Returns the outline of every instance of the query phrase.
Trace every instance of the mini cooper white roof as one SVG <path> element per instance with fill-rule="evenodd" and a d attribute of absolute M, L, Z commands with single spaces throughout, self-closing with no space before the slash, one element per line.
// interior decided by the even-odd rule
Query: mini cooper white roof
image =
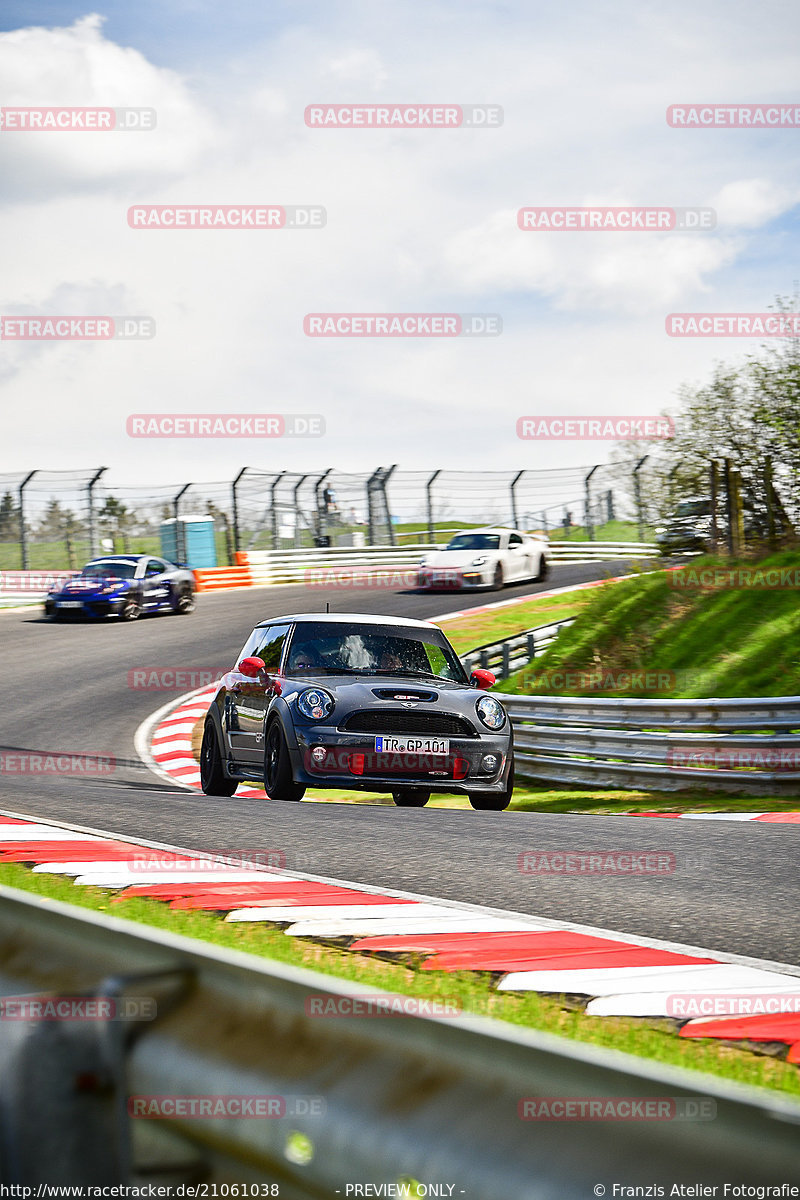
<path fill-rule="evenodd" d="M 265 619 L 257 624 L 257 628 L 277 623 L 300 622 L 310 621 L 336 624 L 343 623 L 350 623 L 399 626 L 427 629 L 439 629 L 433 622 L 394 616 L 370 614 L 312 612 L 308 613 L 282 615 Z"/>

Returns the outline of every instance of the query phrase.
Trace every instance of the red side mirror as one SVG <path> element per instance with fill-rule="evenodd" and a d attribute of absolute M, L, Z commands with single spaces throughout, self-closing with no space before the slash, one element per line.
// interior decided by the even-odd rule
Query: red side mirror
<path fill-rule="evenodd" d="M 265 669 L 265 663 L 261 658 L 252 656 L 244 658 L 239 664 L 238 667 L 239 672 L 248 677 L 255 678 Z"/>
<path fill-rule="evenodd" d="M 470 681 L 473 686 L 481 690 L 487 690 L 496 684 L 496 677 L 491 671 L 480 668 L 475 668 L 472 673 Z"/>

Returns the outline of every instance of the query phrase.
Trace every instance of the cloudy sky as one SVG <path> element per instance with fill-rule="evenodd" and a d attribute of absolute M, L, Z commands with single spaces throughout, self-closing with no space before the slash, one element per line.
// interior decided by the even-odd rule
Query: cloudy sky
<path fill-rule="evenodd" d="M 0 472 L 107 465 L 113 482 L 229 479 L 244 464 L 271 469 L 365 469 L 395 461 L 405 468 L 529 468 L 594 463 L 608 454 L 609 443 L 531 443 L 516 438 L 517 417 L 535 414 L 652 414 L 670 406 L 680 383 L 705 379 L 715 360 L 740 358 L 759 343 L 727 338 L 682 340 L 665 336 L 665 316 L 672 311 L 764 311 L 777 293 L 791 293 L 798 275 L 799 129 L 674 129 L 665 120 L 670 103 L 797 102 L 798 7 L 795 0 L 576 1 L 564 7 L 539 0 L 285 3 L 154 0 L 85 6 L 72 0 L 5 0 L 0 13 L 0 94 L 4 106 L 137 106 L 157 109 L 157 130 L 144 133 L 0 133 L 1 314 L 137 314 L 154 318 L 156 337 L 124 343 L 0 341 L 3 406 Z M 139 440 L 127 436 L 126 418 L 139 413 L 320 413 L 327 423 L 323 440 Z M 718 219 L 712 232 L 521 233 L 517 209 L 531 205 L 712 206 Z M 495 338 L 311 339 L 302 330 L 309 312 L 479 312 L 501 314 L 504 333 Z M 311 129 L 304 124 L 305 106 L 317 102 L 496 104 L 505 112 L 499 129 Z M 323 205 L 328 224 L 321 230 L 143 230 L 128 228 L 126 214 L 132 204 Z"/>

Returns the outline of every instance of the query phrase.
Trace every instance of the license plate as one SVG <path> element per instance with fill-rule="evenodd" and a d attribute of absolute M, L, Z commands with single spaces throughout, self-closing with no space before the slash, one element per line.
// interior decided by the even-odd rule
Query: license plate
<path fill-rule="evenodd" d="M 433 583 L 445 583 L 455 581 L 458 577 L 457 572 L 450 570 L 433 571 L 432 580 Z"/>
<path fill-rule="evenodd" d="M 447 756 L 450 750 L 448 738 L 376 736 L 375 741 L 375 753 L 403 753 Z"/>
<path fill-rule="evenodd" d="M 56 603 L 57 607 L 64 608 L 82 608 L 82 602 L 78 601 L 57 601 Z"/>

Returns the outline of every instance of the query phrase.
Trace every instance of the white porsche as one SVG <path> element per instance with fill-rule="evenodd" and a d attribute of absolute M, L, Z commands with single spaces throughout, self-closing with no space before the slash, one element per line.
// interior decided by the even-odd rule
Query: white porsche
<path fill-rule="evenodd" d="M 500 589 L 506 584 L 525 580 L 542 581 L 548 573 L 548 542 L 513 529 L 500 527 L 488 527 L 464 531 L 455 535 L 446 546 L 426 554 L 418 569 L 418 587 L 429 589 L 456 590 L 462 588 L 477 588 Z"/>

